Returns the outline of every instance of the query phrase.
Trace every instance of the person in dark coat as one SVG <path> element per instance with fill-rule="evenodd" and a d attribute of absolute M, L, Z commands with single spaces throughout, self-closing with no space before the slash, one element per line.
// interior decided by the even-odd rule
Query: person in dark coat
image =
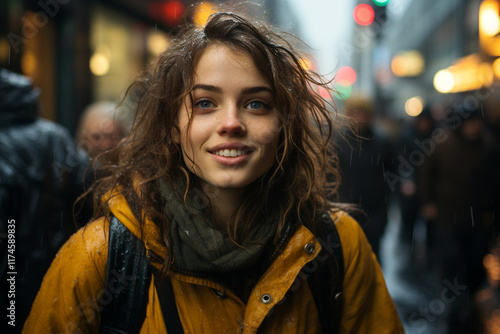
<path fill-rule="evenodd" d="M 488 253 L 488 246 L 492 244 L 492 225 L 487 213 L 491 207 L 492 199 L 489 184 L 492 178 L 492 172 L 488 167 L 489 148 L 484 141 L 484 126 L 483 111 L 479 108 L 474 110 L 454 110 L 446 116 L 446 123 L 452 128 L 444 134 L 443 140 L 435 144 L 435 149 L 425 161 L 419 171 L 419 187 L 423 217 L 427 219 L 430 230 L 429 237 L 431 268 L 438 276 L 441 281 L 453 282 L 466 288 L 456 300 L 446 308 L 449 315 L 449 333 L 467 333 L 468 308 L 466 294 L 474 294 L 480 284 L 484 281 L 485 275 L 482 259 Z"/>
<path fill-rule="evenodd" d="M 353 118 L 357 137 L 348 135 L 343 139 L 339 139 L 336 144 L 339 152 L 339 164 L 342 175 L 339 201 L 358 205 L 361 211 L 351 213 L 360 223 L 374 252 L 380 260 L 380 241 L 384 233 L 388 218 L 388 200 L 390 196 L 390 192 L 385 181 L 385 172 L 390 168 L 393 158 L 393 146 L 389 138 L 374 127 L 374 106 L 372 101 L 363 97 L 351 97 L 346 104 L 346 115 Z"/>
<path fill-rule="evenodd" d="M 76 231 L 76 226 L 73 220 L 73 204 L 77 197 L 83 193 L 83 179 L 88 161 L 86 154 L 77 149 L 68 131 L 60 125 L 38 117 L 40 91 L 33 88 L 29 78 L 0 68 L 0 205 L 1 265 L 2 283 L 1 306 L 4 311 L 14 303 L 15 310 L 8 313 L 15 326 L 21 328 L 42 281 L 44 275 L 57 251 L 70 235 Z"/>
<path fill-rule="evenodd" d="M 417 188 L 418 182 L 418 169 L 428 156 L 430 151 L 433 147 L 432 138 L 432 133 L 435 127 L 429 106 L 426 106 L 419 115 L 414 118 L 409 126 L 403 129 L 400 138 L 398 148 L 399 157 L 397 162 L 402 169 L 404 164 L 409 164 L 413 169 L 408 169 L 406 174 L 402 177 L 395 182 L 397 186 L 397 190 L 401 215 L 401 231 L 400 235 L 403 245 L 407 246 L 411 249 L 410 256 L 410 260 L 415 260 L 413 249 L 415 224 L 420 217 L 420 205 Z"/>

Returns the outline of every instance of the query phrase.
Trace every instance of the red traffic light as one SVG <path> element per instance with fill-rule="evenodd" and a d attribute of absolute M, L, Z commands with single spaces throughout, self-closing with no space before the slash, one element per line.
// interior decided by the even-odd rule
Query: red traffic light
<path fill-rule="evenodd" d="M 170 27 L 180 24 L 184 13 L 184 6 L 182 2 L 175 0 L 170 1 L 162 2 L 157 2 L 150 4 L 150 14 L 153 19 L 160 21 Z"/>
<path fill-rule="evenodd" d="M 365 26 L 369 25 L 374 21 L 375 15 L 374 9 L 369 5 L 367 4 L 360 4 L 355 7 L 353 12 L 353 16 L 356 23 L 360 25 Z"/>

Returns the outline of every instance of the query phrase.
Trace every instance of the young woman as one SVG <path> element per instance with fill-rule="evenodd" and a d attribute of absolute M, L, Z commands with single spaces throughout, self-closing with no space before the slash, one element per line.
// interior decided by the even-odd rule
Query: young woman
<path fill-rule="evenodd" d="M 315 276 L 316 267 L 307 264 L 332 262 L 333 257 L 321 252 L 330 237 L 323 233 L 325 212 L 335 223 L 342 246 L 344 306 L 323 318 L 340 317 L 339 332 L 344 333 L 403 333 L 403 328 L 385 285 L 381 270 L 359 225 L 336 206 L 326 200 L 325 172 L 338 174 L 328 161 L 327 148 L 333 125 L 324 100 L 310 88 L 324 83 L 301 66 L 300 58 L 287 41 L 263 24 L 252 23 L 234 13 L 213 14 L 203 29 L 190 28 L 180 34 L 145 75 L 128 90 L 139 97 L 136 119 L 131 133 L 118 149 L 120 161 L 113 169 L 113 175 L 96 183 L 96 220 L 75 234 L 60 251 L 45 278 L 23 332 L 98 332 L 107 317 L 103 314 L 113 301 L 117 287 L 109 283 L 110 275 L 119 276 L 121 263 L 112 268 L 108 262 L 108 231 L 115 218 L 138 238 L 153 272 L 145 285 L 146 302 L 143 310 L 138 307 L 129 314 L 113 314 L 114 319 L 139 319 L 140 333 L 312 333 L 331 332 L 320 318 L 326 309 L 314 291 L 329 297 L 336 278 L 320 278 L 315 285 L 307 278 Z M 172 331 L 169 316 L 177 313 L 181 328 Z M 130 290 L 126 276 L 116 279 Z M 172 288 L 168 298 L 162 292 L 166 285 Z"/>

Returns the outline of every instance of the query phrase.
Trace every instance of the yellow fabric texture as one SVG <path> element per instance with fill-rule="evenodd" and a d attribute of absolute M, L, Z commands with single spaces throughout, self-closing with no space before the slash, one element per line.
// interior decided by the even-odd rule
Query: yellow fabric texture
<path fill-rule="evenodd" d="M 301 269 L 318 255 L 321 247 L 314 235 L 304 226 L 296 231 L 282 251 L 254 288 L 246 305 L 233 293 L 217 283 L 208 280 L 173 272 L 171 276 L 178 311 L 185 333 L 219 334 L 224 333 L 279 333 L 320 333 L 317 310 L 306 280 L 300 278 Z M 89 224 L 75 233 L 61 249 L 54 260 L 44 279 L 22 333 L 99 333 L 100 311 L 110 300 L 110 293 L 105 288 L 106 265 L 108 249 L 108 223 L 102 218 Z M 344 212 L 333 215 L 342 243 L 345 267 L 344 289 L 345 303 L 341 323 L 341 333 L 405 333 L 392 300 L 388 293 L 381 269 L 359 225 Z M 141 333 L 167 333 L 153 279 L 149 289 L 149 300 Z M 139 223 L 133 216 L 125 199 L 118 194 L 110 199 L 111 212 L 136 236 L 141 237 Z M 148 220 L 145 224 L 142 237 L 146 248 L 159 255 L 166 253 L 157 225 Z M 315 245 L 315 253 L 309 254 L 304 250 L 307 243 Z M 271 302 L 266 304 L 261 300 L 264 294 L 271 295 Z"/>

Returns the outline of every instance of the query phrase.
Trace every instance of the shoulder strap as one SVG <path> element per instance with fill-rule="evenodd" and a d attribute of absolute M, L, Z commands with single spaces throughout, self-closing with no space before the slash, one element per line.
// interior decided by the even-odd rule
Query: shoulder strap
<path fill-rule="evenodd" d="M 182 334 L 184 332 L 175 301 L 175 297 L 170 277 L 165 277 L 160 280 L 158 276 L 158 271 L 154 268 L 155 278 L 155 284 L 157 291 L 160 304 L 165 325 L 168 333 Z"/>
<path fill-rule="evenodd" d="M 318 254 L 317 258 L 320 263 L 317 270 L 311 273 L 307 278 L 309 286 L 319 313 L 319 317 L 322 328 L 322 333 L 339 333 L 340 322 L 343 306 L 343 293 L 342 287 L 344 276 L 344 261 L 341 242 L 337 229 L 329 213 L 324 213 L 322 216 L 321 236 L 318 236 L 318 240 L 322 246 L 322 251 Z M 325 291 L 325 289 L 330 289 L 330 291 Z"/>
<path fill-rule="evenodd" d="M 98 303 L 104 306 L 101 315 L 100 333 L 110 334 L 115 333 L 139 333 L 145 318 L 149 287 L 151 276 L 150 268 L 146 257 L 144 244 L 113 215 L 110 221 L 107 268 L 106 273 L 106 289 Z"/>

